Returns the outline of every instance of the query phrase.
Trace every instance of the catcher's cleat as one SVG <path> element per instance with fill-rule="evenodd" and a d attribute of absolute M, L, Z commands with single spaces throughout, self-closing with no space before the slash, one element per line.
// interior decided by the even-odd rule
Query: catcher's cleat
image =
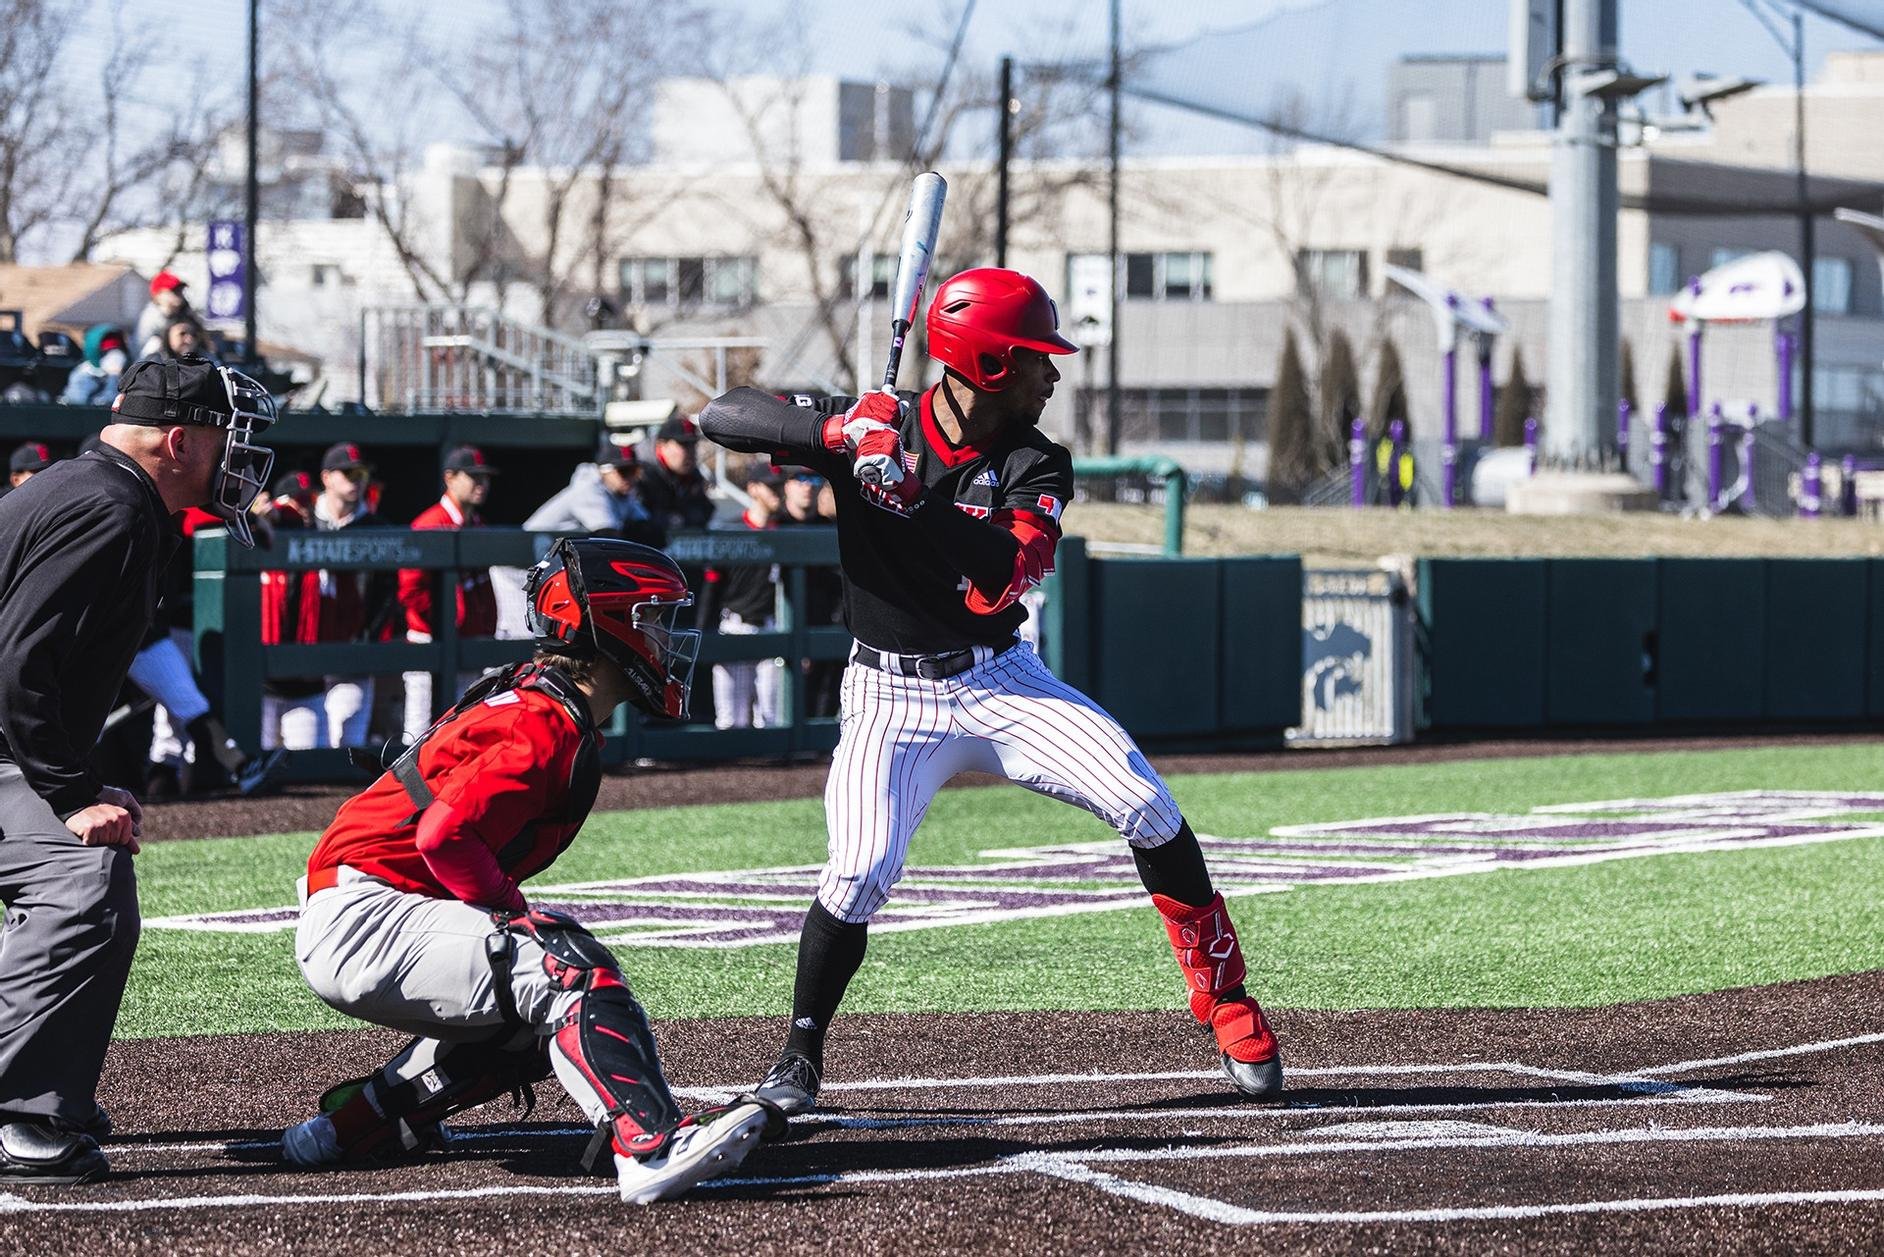
<path fill-rule="evenodd" d="M 786 1118 L 811 1112 L 815 1106 L 821 1082 L 821 1072 L 817 1064 L 802 1053 L 787 1051 L 778 1060 L 754 1092 L 755 1097 L 773 1104 Z"/>
<path fill-rule="evenodd" d="M 1221 1063 L 1226 1076 L 1245 1095 L 1258 1100 L 1271 1100 L 1280 1097 L 1283 1076 L 1278 1044 L 1257 1001 L 1245 995 L 1219 1002 L 1210 1013 L 1210 1026 L 1222 1050 Z"/>
<path fill-rule="evenodd" d="M 307 1168 L 317 1168 L 338 1164 L 342 1159 L 342 1151 L 333 1122 L 325 1112 L 283 1132 L 281 1144 L 282 1161 L 286 1163 Z"/>
<path fill-rule="evenodd" d="M 630 1204 L 647 1204 L 680 1196 L 700 1183 L 737 1168 L 758 1143 L 771 1118 L 765 1105 L 747 1102 L 709 1110 L 685 1119 L 656 1152 L 644 1158 L 614 1154 L 621 1199 Z"/>

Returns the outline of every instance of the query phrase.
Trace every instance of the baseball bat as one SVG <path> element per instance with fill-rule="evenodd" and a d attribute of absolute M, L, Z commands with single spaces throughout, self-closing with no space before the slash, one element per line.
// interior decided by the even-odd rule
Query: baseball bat
<path fill-rule="evenodd" d="M 906 337 L 915 320 L 934 259 L 934 254 L 947 188 L 944 178 L 932 171 L 917 176 L 913 182 L 903 232 L 892 305 L 892 336 L 882 388 L 886 391 L 894 391 Z"/>

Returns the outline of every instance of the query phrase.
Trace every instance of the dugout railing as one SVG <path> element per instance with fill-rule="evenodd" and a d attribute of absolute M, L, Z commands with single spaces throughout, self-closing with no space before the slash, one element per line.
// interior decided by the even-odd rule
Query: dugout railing
<path fill-rule="evenodd" d="M 233 736 L 247 749 L 260 746 L 264 686 L 268 679 L 349 676 L 395 678 L 407 671 L 430 671 L 437 705 L 458 694 L 458 675 L 524 659 L 532 648 L 527 640 L 462 637 L 451 615 L 438 616 L 432 642 L 403 641 L 403 618 L 394 614 L 394 640 L 264 645 L 261 638 L 262 573 L 320 571 L 390 573 L 417 568 L 433 582 L 433 606 L 456 607 L 456 587 L 464 574 L 494 568 L 526 569 L 546 551 L 554 536 L 490 527 L 463 531 L 388 529 L 280 533 L 271 548 L 243 549 L 217 529 L 194 538 L 194 631 L 196 663 Z M 779 597 L 776 631 L 736 636 L 705 633 L 693 680 L 695 691 L 711 685 L 712 664 L 766 659 L 841 660 L 852 642 L 843 626 L 809 624 L 806 616 L 808 571 L 838 564 L 835 528 L 789 530 L 687 533 L 673 537 L 667 552 L 685 568 L 753 564 L 777 567 Z M 787 720 L 777 728 L 720 730 L 708 725 L 647 721 L 619 712 L 604 743 L 604 762 L 784 757 L 827 751 L 836 744 L 837 721 L 808 717 L 806 687 L 798 667 L 783 668 L 780 704 Z M 324 748 L 295 752 L 288 773 L 291 780 L 341 780 L 359 776 L 345 750 Z"/>

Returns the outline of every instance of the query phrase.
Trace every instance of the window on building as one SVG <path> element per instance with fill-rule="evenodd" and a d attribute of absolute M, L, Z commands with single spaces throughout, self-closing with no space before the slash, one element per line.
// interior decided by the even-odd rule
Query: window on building
<path fill-rule="evenodd" d="M 748 256 L 698 257 L 646 257 L 622 259 L 619 270 L 621 293 L 624 305 L 641 306 L 741 308 L 756 303 L 756 259 Z"/>
<path fill-rule="evenodd" d="M 1213 299 L 1213 255 L 1207 252 L 1145 252 L 1124 254 L 1121 259 L 1124 276 L 1123 295 L 1130 300 L 1184 301 L 1207 301 Z M 1072 293 L 1081 290 L 1075 276 L 1084 276 L 1092 259 L 1099 260 L 1101 280 L 1104 273 L 1104 254 L 1068 254 L 1066 291 Z"/>
<path fill-rule="evenodd" d="M 1395 266 L 1418 272 L 1424 270 L 1423 259 L 1423 249 L 1416 247 L 1389 248 L 1386 253 L 1386 263 Z"/>
<path fill-rule="evenodd" d="M 898 259 L 896 255 L 872 254 L 870 261 L 870 298 L 878 300 L 887 300 L 891 295 Z M 846 297 L 855 292 L 856 257 L 852 255 L 844 257 L 840 269 L 840 290 Z M 936 267 L 932 272 L 932 286 L 942 268 Z"/>
<path fill-rule="evenodd" d="M 1302 286 L 1323 296 L 1341 299 L 1358 299 L 1368 294 L 1367 253 L 1362 250 L 1331 250 L 1305 249 L 1298 251 L 1298 279 Z"/>
<path fill-rule="evenodd" d="M 1749 248 L 1721 246 L 1715 248 L 1711 251 L 1709 269 L 1716 268 L 1753 254 L 1755 250 Z"/>
<path fill-rule="evenodd" d="M 1652 295 L 1664 295 L 1676 293 L 1683 286 L 1684 280 L 1681 270 L 1681 256 L 1678 246 L 1664 242 L 1652 242 L 1650 246 L 1649 262 L 1648 293 Z"/>
<path fill-rule="evenodd" d="M 1262 440 L 1266 432 L 1267 390 L 1245 387 L 1202 387 L 1194 388 L 1127 388 L 1121 390 L 1121 442 L 1128 444 L 1161 443 L 1224 443 L 1235 439 Z M 1101 435 L 1106 395 L 1103 388 L 1080 389 L 1076 396 L 1076 419 L 1078 430 L 1096 441 Z"/>
<path fill-rule="evenodd" d="M 338 268 L 332 264 L 316 263 L 310 266 L 309 273 L 309 286 L 314 287 L 326 287 L 338 281 Z"/>
<path fill-rule="evenodd" d="M 1810 287 L 1810 295 L 1815 313 L 1839 315 L 1852 313 L 1853 264 L 1843 257 L 1814 257 Z"/>

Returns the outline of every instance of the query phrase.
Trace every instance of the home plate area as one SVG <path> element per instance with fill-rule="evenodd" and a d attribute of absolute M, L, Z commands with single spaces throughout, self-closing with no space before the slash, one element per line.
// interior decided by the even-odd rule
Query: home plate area
<path fill-rule="evenodd" d="M 527 1121 L 499 1103 L 465 1116 L 452 1149 L 405 1164 L 308 1175 L 279 1165 L 272 1138 L 313 1100 L 328 1069 L 363 1068 L 397 1042 L 377 1033 L 127 1043 L 114 1051 L 106 1100 L 126 1134 L 112 1141 L 113 1178 L 89 1189 L 15 1189 L 0 1198 L 0 1235 L 57 1252 L 106 1238 L 129 1251 L 287 1251 L 310 1243 L 345 1251 L 487 1251 L 498 1235 L 508 1250 L 569 1252 L 638 1237 L 665 1252 L 878 1250 L 1001 1251 L 1044 1244 L 1130 1252 L 1239 1234 L 1293 1250 L 1476 1249 L 1495 1244 L 1695 1250 L 1863 1247 L 1884 1220 L 1883 978 L 1873 974 L 1604 1009 L 1281 1014 L 1290 1070 L 1285 1101 L 1265 1108 L 1243 1103 L 1209 1064 L 1208 1042 L 1174 1013 L 855 1017 L 834 1052 L 822 1110 L 686 1200 L 639 1210 L 619 1203 L 608 1180 L 583 1176 L 576 1162 L 588 1134 L 552 1083 Z M 716 1021 L 663 1026 L 662 1037 L 684 1103 L 713 1102 L 757 1076 L 777 1028 L 767 1021 Z"/>

